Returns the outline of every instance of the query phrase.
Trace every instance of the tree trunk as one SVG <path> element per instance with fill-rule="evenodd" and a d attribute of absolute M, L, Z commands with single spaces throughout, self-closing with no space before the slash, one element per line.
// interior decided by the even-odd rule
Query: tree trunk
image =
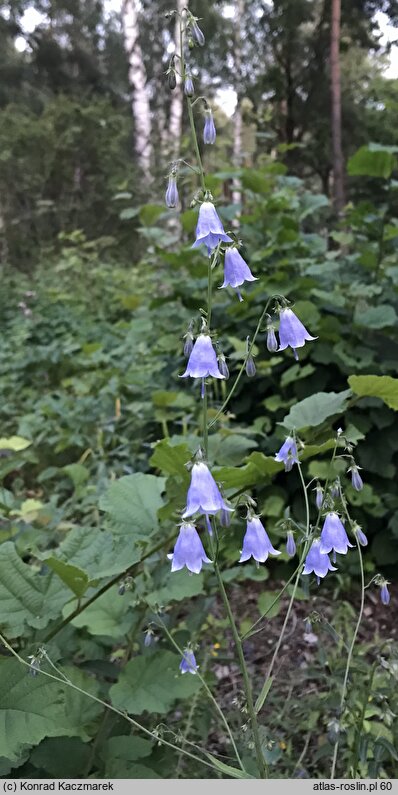
<path fill-rule="evenodd" d="M 233 120 L 234 124 L 233 133 L 233 163 L 236 169 L 242 165 L 242 61 L 242 35 L 241 33 L 245 10 L 245 4 L 244 0 L 237 0 L 236 5 L 234 41 L 234 60 L 235 82 L 235 88 L 237 96 L 237 102 Z M 233 179 L 232 203 L 236 204 L 240 204 L 242 200 L 241 185 L 239 179 Z M 233 225 L 239 225 L 238 217 L 237 213 L 237 218 L 234 220 Z"/>
<path fill-rule="evenodd" d="M 139 28 L 137 4 L 137 0 L 123 0 L 122 13 L 125 47 L 129 64 L 129 78 L 132 94 L 132 110 L 135 127 L 135 148 L 139 165 L 147 180 L 152 181 L 151 167 L 152 161 L 152 127 L 149 98 L 147 90 L 147 77 L 139 37 Z"/>
<path fill-rule="evenodd" d="M 333 173 L 333 197 L 335 210 L 337 214 L 341 214 L 345 204 L 344 167 L 344 162 L 342 148 L 341 107 L 341 85 L 339 51 L 340 37 L 341 0 L 332 0 L 331 35 L 331 48 L 330 52 L 331 72 L 331 98 L 332 102 L 331 113 L 332 143 Z"/>
<path fill-rule="evenodd" d="M 183 107 L 183 101 L 184 97 L 183 90 L 183 83 L 177 75 L 177 85 L 172 94 L 170 108 L 169 131 L 171 147 L 171 152 L 174 159 L 178 158 L 180 153 L 182 129 Z M 180 32 L 181 18 L 176 13 L 175 18 L 175 53 L 181 55 L 180 48 Z M 188 3 L 183 0 L 177 0 L 176 6 L 179 13 L 181 14 L 184 7 L 188 8 Z M 181 61 L 177 57 L 176 62 L 176 67 L 180 72 Z"/>

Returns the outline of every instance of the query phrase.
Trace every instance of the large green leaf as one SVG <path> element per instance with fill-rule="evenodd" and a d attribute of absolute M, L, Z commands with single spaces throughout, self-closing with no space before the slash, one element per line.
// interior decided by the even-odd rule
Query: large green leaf
<path fill-rule="evenodd" d="M 203 574 L 199 574 L 192 576 L 185 568 L 183 570 L 171 573 L 168 569 L 167 584 L 150 592 L 147 597 L 148 604 L 154 607 L 155 605 L 163 606 L 172 601 L 179 601 L 191 598 L 203 592 Z"/>
<path fill-rule="evenodd" d="M 126 533 L 130 536 L 132 541 L 137 538 L 146 538 L 159 527 L 157 513 L 163 504 L 161 495 L 165 487 L 165 479 L 148 474 L 135 473 L 121 478 L 110 485 L 100 501 L 100 508 L 111 516 L 112 526 L 117 532 Z"/>
<path fill-rule="evenodd" d="M 395 154 L 397 151 L 397 147 L 386 147 L 376 144 L 371 144 L 360 147 L 354 155 L 349 158 L 347 165 L 348 174 L 351 176 L 366 176 L 384 178 L 386 179 L 390 177 L 395 163 Z"/>
<path fill-rule="evenodd" d="M 289 413 L 280 424 L 289 430 L 293 429 L 298 430 L 308 427 L 314 427 L 321 424 L 328 418 L 342 413 L 346 408 L 351 394 L 351 390 L 346 390 L 339 393 L 329 392 L 331 393 L 320 392 L 310 396 L 297 403 L 290 409 Z"/>
<path fill-rule="evenodd" d="M 84 743 L 80 738 L 74 737 L 62 736 L 60 737 L 49 737 L 43 740 L 37 748 L 34 748 L 30 755 L 30 761 L 38 770 L 43 770 L 52 777 L 57 778 L 79 778 L 86 769 L 90 760 L 91 752 L 90 745 Z"/>
<path fill-rule="evenodd" d="M 250 454 L 246 460 L 247 463 L 240 467 L 223 467 L 219 468 L 213 472 L 218 482 L 223 485 L 225 489 L 241 489 L 248 488 L 265 479 L 268 480 L 280 469 L 280 465 L 273 458 L 256 451 Z"/>
<path fill-rule="evenodd" d="M 108 531 L 102 531 L 97 528 L 73 528 L 55 552 L 56 558 L 85 572 L 89 580 L 93 581 L 118 574 L 139 561 L 142 553 L 128 536 L 116 536 Z M 46 552 L 41 556 L 46 561 Z"/>
<path fill-rule="evenodd" d="M 63 606 L 70 598 L 70 591 L 58 578 L 55 574 L 44 575 L 33 572 L 31 568 L 20 559 L 12 542 L 6 542 L 0 546 L 0 589 L 1 623 L 6 633 L 11 637 L 16 637 L 23 633 L 26 624 L 37 629 L 43 629 L 54 618 L 60 614 Z"/>
<path fill-rule="evenodd" d="M 358 325 L 370 328 L 377 329 L 395 325 L 397 320 L 397 315 L 393 306 L 386 304 L 380 304 L 368 308 L 364 311 L 361 311 L 357 306 L 354 315 L 354 322 Z"/>
<path fill-rule="evenodd" d="M 90 605 L 71 621 L 73 625 L 80 628 L 86 628 L 91 635 L 98 636 L 108 636 L 112 638 L 118 639 L 124 636 L 137 623 L 137 618 L 131 607 L 131 599 L 127 593 L 122 596 L 118 594 L 117 586 L 113 586 Z M 67 605 L 63 612 L 64 617 L 67 617 L 73 609 L 74 605 Z"/>
<path fill-rule="evenodd" d="M 60 578 L 72 591 L 79 598 L 83 596 L 89 584 L 89 579 L 87 573 L 80 568 L 60 560 L 53 556 L 46 559 L 46 565 L 54 571 Z"/>
<path fill-rule="evenodd" d="M 367 375 L 359 376 L 353 375 L 348 378 L 348 382 L 353 392 L 360 397 L 377 397 L 384 401 L 386 405 L 395 410 L 398 410 L 398 378 L 394 378 L 390 376 L 385 376 Z"/>
<path fill-rule="evenodd" d="M 158 651 L 152 656 L 140 656 L 130 661 L 122 672 L 118 683 L 113 686 L 110 691 L 111 700 L 113 705 L 130 713 L 137 715 L 147 712 L 166 714 L 178 699 L 190 698 L 201 688 L 201 683 L 197 676 L 188 673 L 184 675 L 179 673 L 180 657 L 169 651 Z"/>
<path fill-rule="evenodd" d="M 144 765 L 137 765 L 136 762 L 147 757 L 152 753 L 153 745 L 149 740 L 135 735 L 123 735 L 108 739 L 103 753 L 105 765 L 105 776 L 111 778 L 145 778 L 158 777 L 149 768 Z M 140 769 L 140 775 L 136 774 Z"/>
<path fill-rule="evenodd" d="M 39 675 L 30 676 L 27 668 L 14 659 L 0 659 L 0 755 L 8 758 L 13 761 L 18 759 L 19 754 L 23 751 L 26 745 L 36 745 L 45 737 L 58 736 L 65 733 L 64 728 L 64 707 L 65 703 L 64 686 Z"/>
<path fill-rule="evenodd" d="M 29 440 L 19 436 L 6 437 L 8 438 L 0 437 L 0 450 L 11 450 L 16 452 L 20 452 L 30 446 L 33 443 Z"/>
<path fill-rule="evenodd" d="M 164 439 L 156 444 L 154 452 L 150 460 L 151 466 L 158 469 L 163 472 L 170 475 L 178 475 L 189 483 L 189 474 L 185 464 L 190 461 L 192 455 L 186 443 L 172 445 L 168 439 Z"/>

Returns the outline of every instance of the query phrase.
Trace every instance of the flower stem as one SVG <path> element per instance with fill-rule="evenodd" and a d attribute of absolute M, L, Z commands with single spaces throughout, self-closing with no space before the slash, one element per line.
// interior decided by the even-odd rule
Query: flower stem
<path fill-rule="evenodd" d="M 348 679 L 353 652 L 362 618 L 364 607 L 364 600 L 365 596 L 364 591 L 364 572 L 361 548 L 358 538 L 356 537 L 357 548 L 358 552 L 361 576 L 361 603 L 357 621 L 349 649 L 347 659 L 341 695 L 340 702 L 340 719 L 342 715 L 346 699 Z M 332 765 L 330 778 L 334 780 L 335 776 L 336 766 L 338 753 L 340 732 L 339 733 L 334 748 Z"/>

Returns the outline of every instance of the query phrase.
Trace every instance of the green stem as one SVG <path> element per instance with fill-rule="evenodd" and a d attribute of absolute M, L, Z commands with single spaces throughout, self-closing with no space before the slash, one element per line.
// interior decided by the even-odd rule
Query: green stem
<path fill-rule="evenodd" d="M 137 722 L 126 713 L 79 687 L 69 680 L 41 670 L 38 675 L 42 675 L 69 687 L 99 704 L 126 720 L 138 730 L 160 743 L 199 762 L 204 765 L 216 771 L 219 771 L 216 766 L 166 740 Z M 26 667 L 30 669 L 31 667 L 30 663 L 23 659 L 10 645 L 0 633 L 0 640 L 3 644 L 18 661 Z"/>
<path fill-rule="evenodd" d="M 226 729 L 236 756 L 238 762 L 242 770 L 245 770 L 235 743 L 232 732 L 223 711 L 214 697 L 210 689 L 205 680 L 197 670 L 196 675 L 201 682 L 206 692 L 219 715 Z M 179 645 L 178 645 L 173 637 L 160 617 L 158 615 L 158 620 L 162 628 L 170 642 L 182 657 L 183 655 L 183 651 Z"/>
<path fill-rule="evenodd" d="M 272 675 L 273 669 L 279 653 L 294 602 L 302 570 L 301 561 L 298 568 L 291 596 L 285 618 L 282 627 L 268 670 L 262 690 L 264 690 Z M 304 479 L 301 468 L 301 464 L 299 462 L 298 467 L 299 473 L 303 489 L 306 509 L 306 538 L 303 550 L 302 557 L 303 561 L 306 556 L 308 551 L 310 540 L 310 519 L 308 495 Z M 263 704 L 265 703 L 266 699 L 265 697 Z"/>
<path fill-rule="evenodd" d="M 347 659 L 340 701 L 340 720 L 342 716 L 346 698 L 347 686 L 349 673 L 353 652 L 362 618 L 364 607 L 364 574 L 362 554 L 360 544 L 357 537 L 356 539 L 359 558 L 361 577 L 361 601 L 359 613 L 357 621 L 349 649 Z M 338 753 L 340 732 L 339 733 L 334 748 L 332 765 L 330 778 L 334 780 L 335 776 L 336 766 Z"/>
<path fill-rule="evenodd" d="M 275 296 L 271 296 L 268 300 L 259 320 L 254 334 L 240 369 L 232 386 L 226 398 L 221 407 L 217 412 L 215 416 L 209 424 L 209 428 L 216 424 L 217 420 L 223 413 L 235 392 L 238 385 L 245 370 L 246 364 L 248 359 L 251 354 L 253 348 L 258 335 L 260 332 L 262 323 L 267 312 L 270 303 Z"/>
<path fill-rule="evenodd" d="M 192 102 L 190 98 L 186 96 L 189 121 L 196 156 L 199 169 L 199 174 L 202 188 L 205 193 L 206 191 L 206 186 L 203 166 L 198 143 L 193 114 L 192 106 Z M 181 69 L 182 80 L 185 80 L 185 61 L 183 43 L 183 25 L 181 19 L 180 30 L 180 47 Z"/>
<path fill-rule="evenodd" d="M 257 719 L 254 707 L 252 691 L 251 685 L 248 673 L 241 639 L 239 635 L 224 585 L 217 560 L 215 560 L 215 571 L 224 606 L 227 614 L 235 645 L 237 652 L 242 675 L 248 713 L 250 720 L 254 743 L 258 769 L 259 767 L 260 778 L 264 779 L 268 777 L 267 768 L 262 751 Z"/>

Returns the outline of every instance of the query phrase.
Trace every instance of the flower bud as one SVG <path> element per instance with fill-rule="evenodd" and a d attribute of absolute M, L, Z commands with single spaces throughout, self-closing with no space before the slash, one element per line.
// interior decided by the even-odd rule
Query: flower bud
<path fill-rule="evenodd" d="M 190 28 L 193 41 L 197 44 L 202 47 L 205 45 L 205 37 L 202 31 L 198 25 L 196 20 L 193 16 L 190 19 Z"/>
<path fill-rule="evenodd" d="M 267 328 L 267 339 L 266 343 L 268 351 L 271 352 L 276 352 L 278 349 L 278 342 L 275 333 L 274 327 L 270 324 Z"/>
<path fill-rule="evenodd" d="M 214 144 L 216 140 L 216 130 L 211 109 L 207 108 L 205 112 L 205 121 L 203 133 L 203 140 L 205 144 Z"/>
<path fill-rule="evenodd" d="M 174 208 L 178 205 L 179 198 L 176 173 L 172 172 L 169 176 L 168 180 L 168 184 L 165 196 L 165 203 L 168 208 Z"/>
<path fill-rule="evenodd" d="M 174 70 L 170 70 L 168 73 L 168 86 L 170 90 L 174 90 L 176 87 L 177 83 L 176 78 L 176 74 Z"/>
<path fill-rule="evenodd" d="M 286 551 L 289 556 L 289 557 L 293 557 L 295 555 L 296 551 L 296 546 L 293 535 L 292 530 L 288 531 L 287 536 Z"/>
<path fill-rule="evenodd" d="M 248 377 L 254 377 L 256 374 L 256 368 L 253 357 L 250 354 L 248 358 L 247 358 L 245 367 L 246 373 Z"/>
<path fill-rule="evenodd" d="M 185 336 L 184 350 L 183 350 L 185 358 L 189 358 L 193 348 L 193 337 L 192 335 L 189 331 Z"/>
<path fill-rule="evenodd" d="M 194 84 L 192 78 L 190 74 L 187 74 L 185 78 L 184 85 L 184 92 L 187 97 L 193 97 L 195 92 L 194 89 Z"/>
<path fill-rule="evenodd" d="M 219 368 L 219 370 L 226 380 L 227 379 L 228 379 L 230 375 L 228 366 L 227 366 L 224 354 L 220 354 L 218 358 Z"/>
<path fill-rule="evenodd" d="M 382 604 L 386 606 L 389 605 L 390 601 L 390 594 L 388 588 L 388 582 L 384 580 L 381 584 L 380 589 L 380 597 Z"/>
<path fill-rule="evenodd" d="M 363 487 L 363 482 L 358 470 L 359 470 L 358 466 L 354 464 L 349 468 L 349 470 L 347 471 L 351 472 L 351 480 L 353 488 L 357 491 L 361 491 Z"/>
<path fill-rule="evenodd" d="M 321 509 L 323 502 L 323 490 L 319 482 L 317 482 L 315 490 L 316 492 L 316 499 L 315 497 L 316 506 L 319 510 Z"/>

